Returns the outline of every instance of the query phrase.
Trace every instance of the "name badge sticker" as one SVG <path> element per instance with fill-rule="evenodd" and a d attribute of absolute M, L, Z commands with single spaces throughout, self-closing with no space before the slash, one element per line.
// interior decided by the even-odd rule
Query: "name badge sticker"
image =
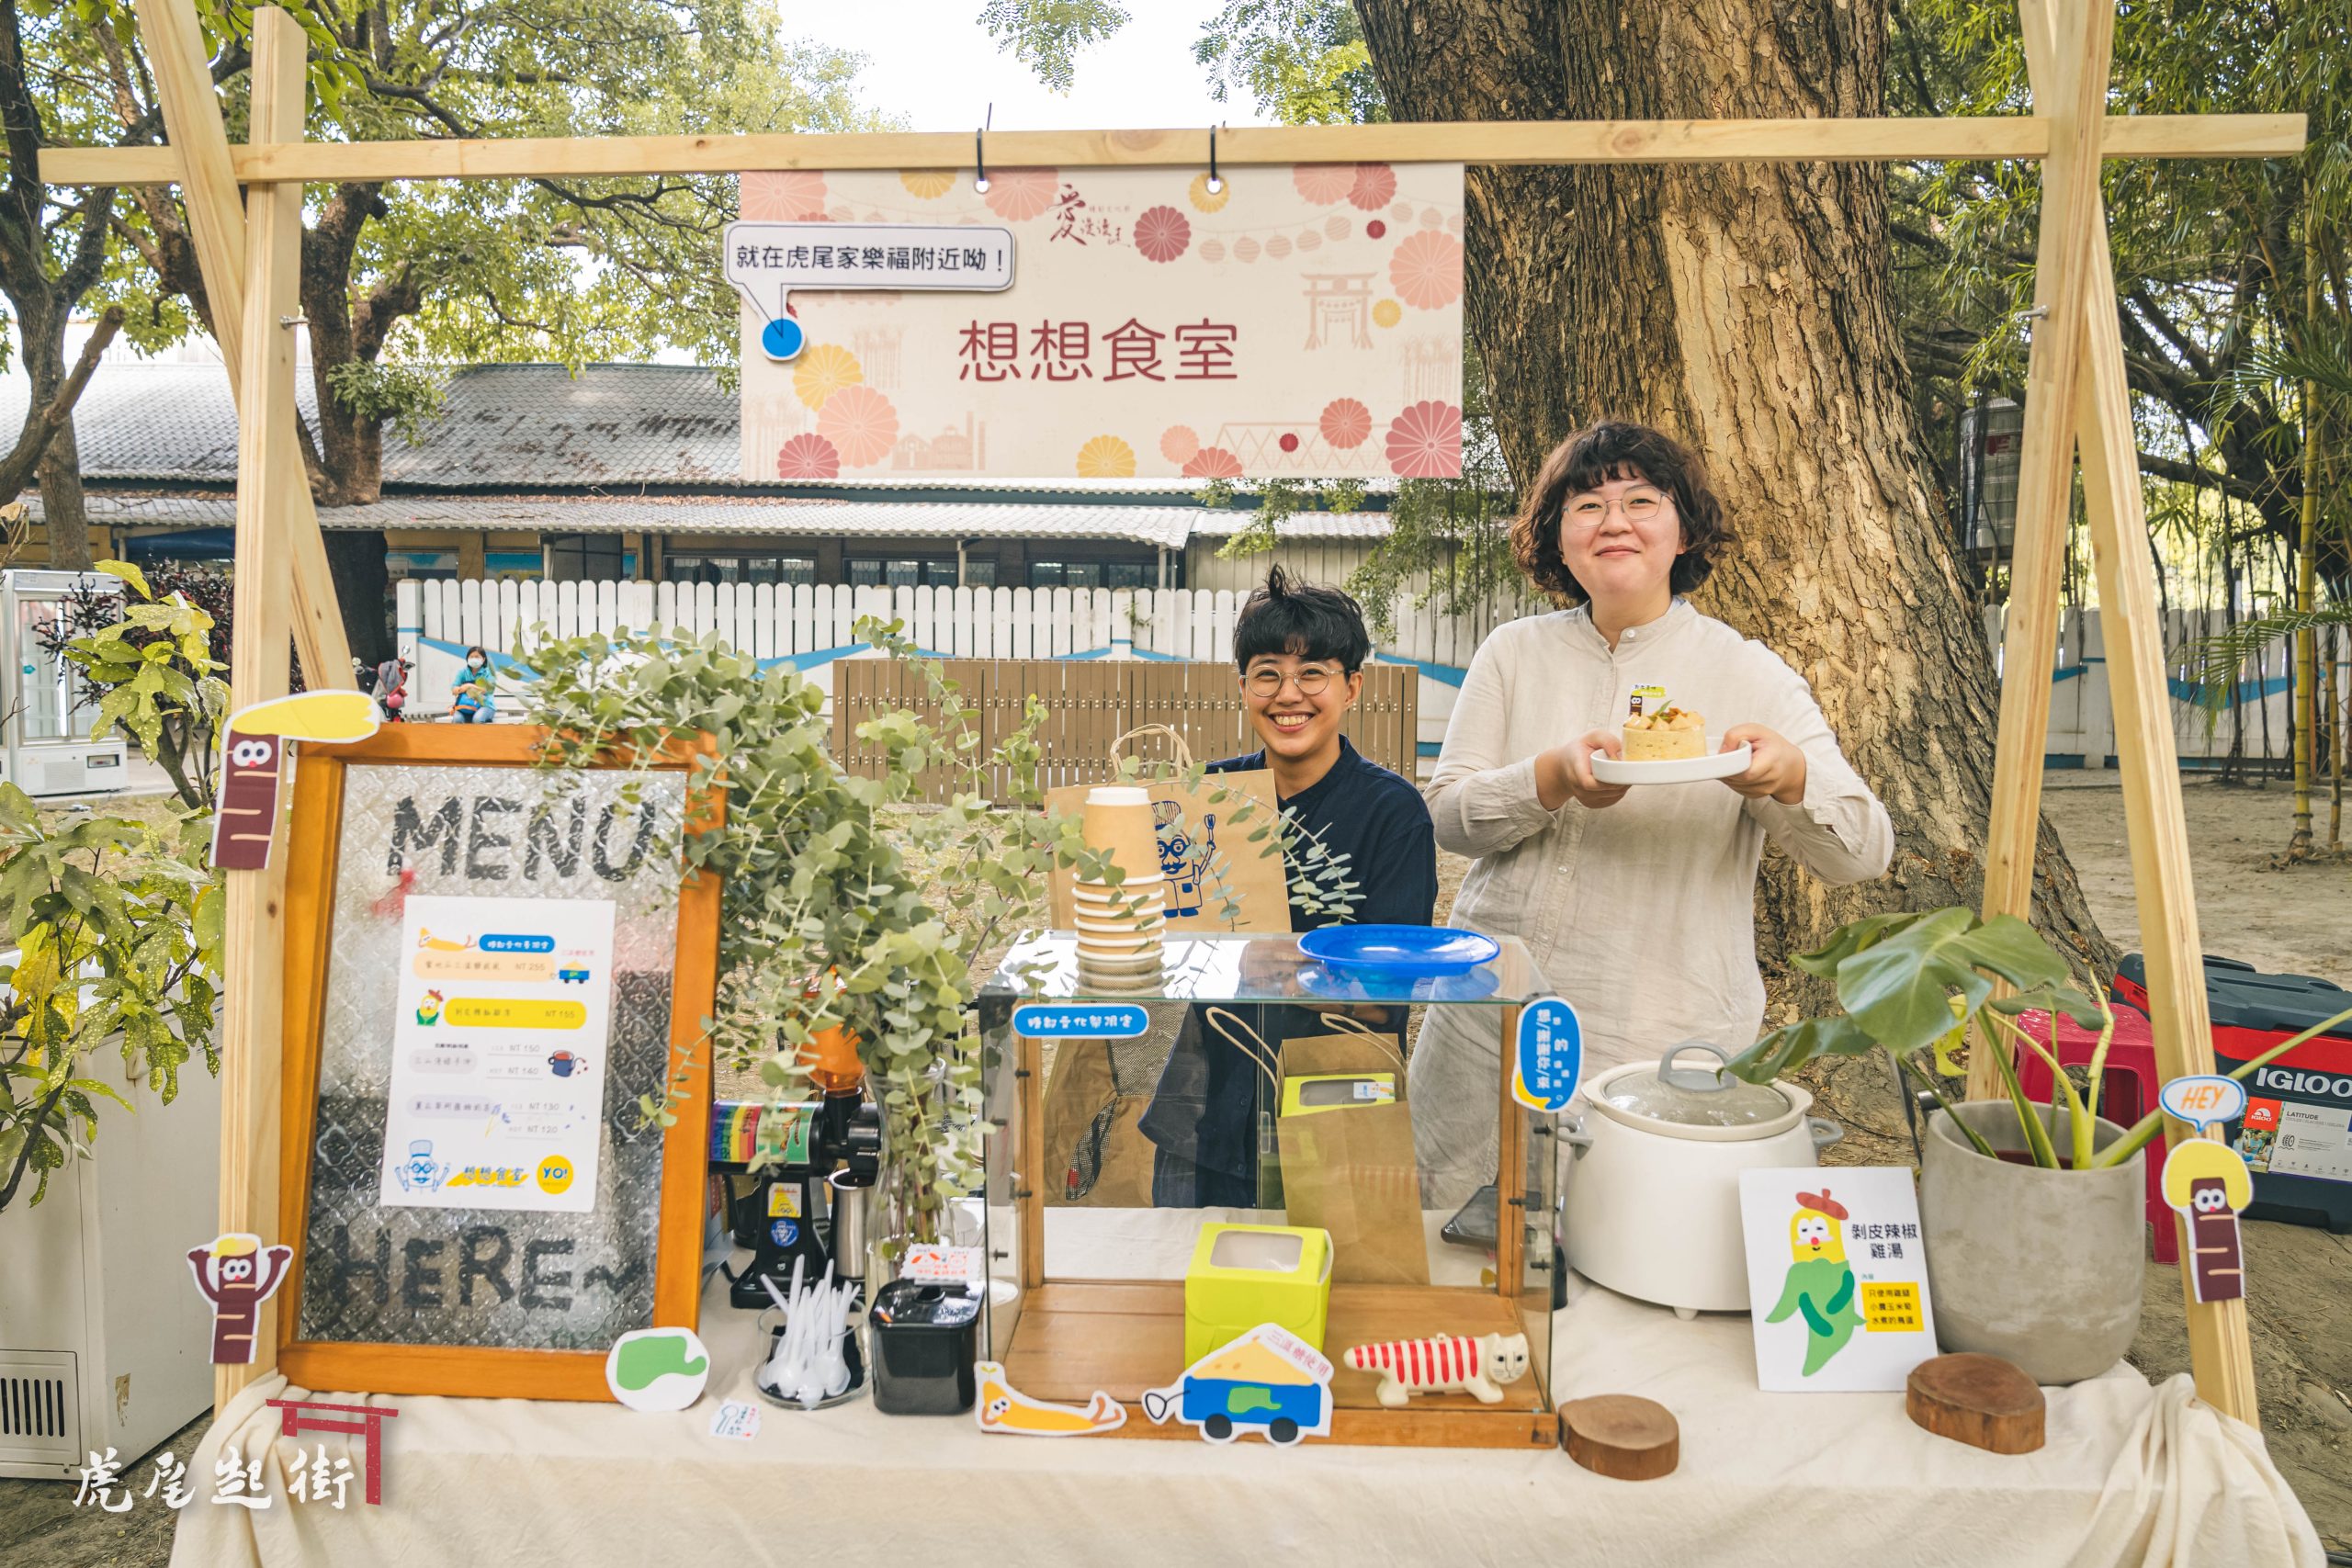
<path fill-rule="evenodd" d="M 1580 1076 L 1582 1047 L 1581 1023 L 1570 1004 L 1555 996 L 1533 999 L 1522 1007 L 1518 1021 L 1512 1089 L 1514 1100 L 1530 1109 L 1556 1112 L 1565 1109 L 1576 1092 Z"/>

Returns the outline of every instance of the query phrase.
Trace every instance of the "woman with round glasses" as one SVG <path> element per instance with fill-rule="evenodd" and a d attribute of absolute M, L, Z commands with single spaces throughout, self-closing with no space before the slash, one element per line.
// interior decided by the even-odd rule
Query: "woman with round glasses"
<path fill-rule="evenodd" d="M 1843 757 L 1805 680 L 1764 645 L 1695 610 L 1682 596 L 1702 584 L 1732 536 L 1695 456 L 1668 435 L 1638 424 L 1604 421 L 1569 437 L 1547 458 L 1512 528 L 1514 555 L 1535 586 L 1576 606 L 1506 624 L 1485 640 L 1467 671 L 1427 794 L 1438 844 L 1474 860 L 1452 910 L 1453 926 L 1521 936 L 1552 987 L 1576 1008 L 1584 1029 L 1584 1077 L 1690 1040 L 1742 1049 L 1760 1033 L 1765 996 L 1755 956 L 1754 889 L 1761 851 L 1768 840 L 1828 885 L 1863 881 L 1885 871 L 1894 842 L 1887 813 Z M 1417 1142 L 1432 1201 L 1459 1201 L 1493 1176 L 1499 1059 L 1492 1032 L 1456 1028 L 1435 1009 L 1409 1067 Z M 1620 733 L 1638 689 L 1660 688 L 1672 705 L 1704 716 L 1722 750 L 1752 748 L 1746 770 L 1724 780 L 1634 787 L 1600 782 L 1590 759 L 1622 754 Z"/>

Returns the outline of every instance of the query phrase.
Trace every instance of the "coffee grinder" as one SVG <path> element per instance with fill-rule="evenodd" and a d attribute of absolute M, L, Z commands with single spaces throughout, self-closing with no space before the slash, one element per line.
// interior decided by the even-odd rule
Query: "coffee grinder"
<path fill-rule="evenodd" d="M 880 1109 L 865 1096 L 863 1067 L 848 1031 L 837 1028 L 819 1034 L 802 1055 L 819 1100 L 776 1107 L 736 1100 L 714 1106 L 711 1168 L 724 1182 L 734 1241 L 754 1255 L 741 1271 L 726 1269 L 732 1306 L 755 1310 L 772 1305 L 762 1277 L 788 1291 L 796 1259 L 805 1259 L 803 1278 L 814 1282 L 831 1263 L 836 1280 L 863 1280 L 865 1264 L 865 1193 L 878 1178 Z"/>

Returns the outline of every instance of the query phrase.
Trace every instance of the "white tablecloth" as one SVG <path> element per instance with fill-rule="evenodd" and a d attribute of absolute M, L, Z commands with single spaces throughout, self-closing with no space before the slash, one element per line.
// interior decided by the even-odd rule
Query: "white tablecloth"
<path fill-rule="evenodd" d="M 865 1400 L 809 1415 L 759 1403 L 750 1374 L 761 1347 L 754 1315 L 725 1305 L 723 1284 L 706 1297 L 703 1333 L 715 1359 L 709 1392 L 685 1413 L 640 1416 L 614 1405 L 320 1393 L 336 1402 L 389 1404 L 381 1507 L 290 1502 L 286 1466 L 293 1451 L 264 1400 L 288 1393 L 275 1375 L 243 1391 L 208 1434 L 190 1469 L 198 1495 L 179 1517 L 174 1568 L 276 1564 L 727 1564 L 775 1562 L 1075 1564 L 1179 1560 L 1303 1563 L 1555 1562 L 1806 1568 L 1840 1564 L 2321 1565 L 2317 1535 L 2252 1430 L 2197 1401 L 2186 1375 L 2154 1388 L 2128 1368 L 2049 1396 L 2048 1445 L 2033 1456 L 1998 1457 L 1928 1435 L 1907 1421 L 1900 1394 L 1766 1394 L 1758 1391 L 1747 1318 L 1711 1314 L 1690 1322 L 1573 1280 L 1571 1303 L 1555 1318 L 1555 1395 L 1627 1392 L 1658 1400 L 1681 1422 L 1681 1468 L 1658 1482 L 1618 1483 L 1586 1472 L 1561 1453 L 1200 1443 L 983 1436 L 970 1418 L 885 1417 Z M 223 1442 L 265 1454 L 266 1511 L 211 1504 L 209 1483 Z M 758 1403 L 763 1424 L 748 1443 L 707 1435 L 718 1400 Z M 359 1458 L 353 1439 L 326 1437 L 327 1452 Z"/>

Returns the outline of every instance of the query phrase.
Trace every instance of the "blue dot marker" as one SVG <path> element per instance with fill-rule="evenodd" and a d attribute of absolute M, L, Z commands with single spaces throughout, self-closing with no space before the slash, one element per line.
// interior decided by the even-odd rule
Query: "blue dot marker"
<path fill-rule="evenodd" d="M 767 356 L 776 361 L 787 361 L 797 355 L 805 344 L 805 333 L 797 321 L 788 316 L 769 321 L 762 333 L 762 347 Z"/>

